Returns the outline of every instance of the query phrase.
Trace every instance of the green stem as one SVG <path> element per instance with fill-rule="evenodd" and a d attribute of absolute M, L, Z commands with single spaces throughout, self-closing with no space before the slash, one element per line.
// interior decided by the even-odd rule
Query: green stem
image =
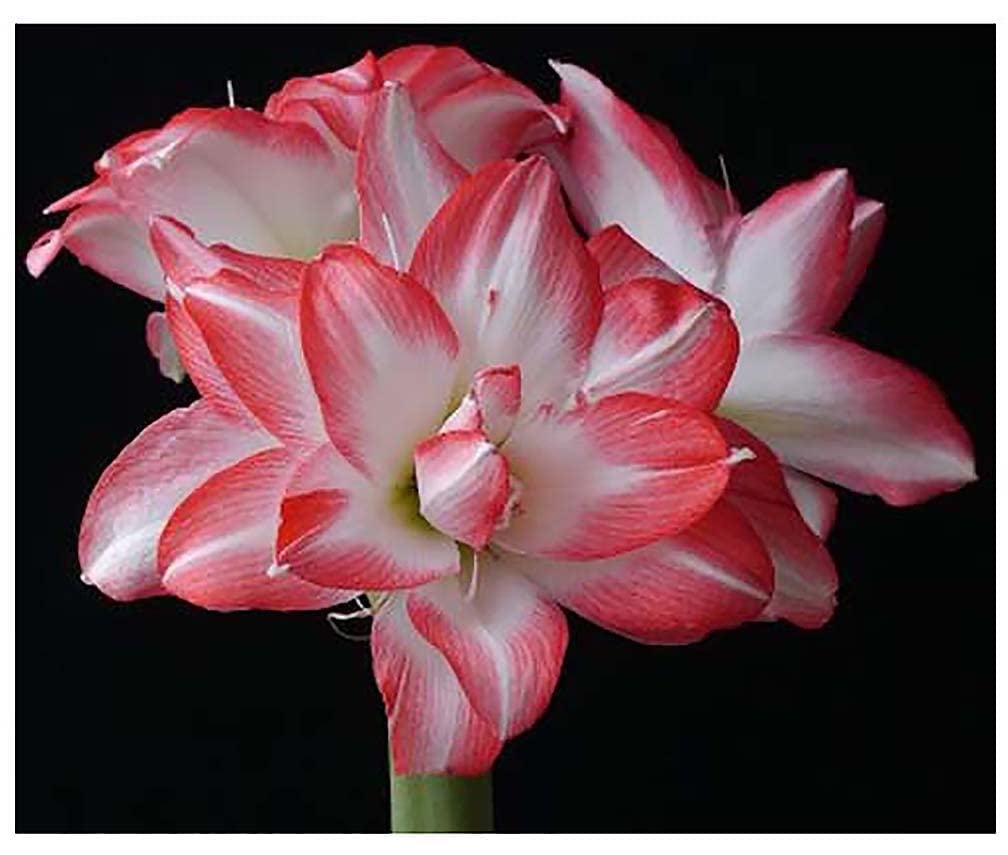
<path fill-rule="evenodd" d="M 492 784 L 490 774 L 478 777 L 434 775 L 400 776 L 391 771 L 391 823 L 393 832 L 493 832 Z"/>

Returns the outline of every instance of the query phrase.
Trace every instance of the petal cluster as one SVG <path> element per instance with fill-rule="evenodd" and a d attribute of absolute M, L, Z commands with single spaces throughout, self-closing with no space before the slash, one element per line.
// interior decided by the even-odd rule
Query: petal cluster
<path fill-rule="evenodd" d="M 147 341 L 167 377 L 190 376 L 200 400 L 164 416 L 140 434 L 105 471 L 88 502 L 79 538 L 83 578 L 119 601 L 169 594 L 209 609 L 318 609 L 356 601 L 372 617 L 371 648 L 397 772 L 475 774 L 489 769 L 505 741 L 535 723 L 553 694 L 568 639 L 564 607 L 618 634 L 649 644 L 684 644 L 750 620 L 784 619 L 809 629 L 832 615 L 838 578 L 824 543 L 837 509 L 833 483 L 907 505 L 974 478 L 970 441 L 933 385 L 914 370 L 830 333 L 869 265 L 885 220 L 881 204 L 856 197 L 849 174 L 835 169 L 783 189 L 750 213 L 696 168 L 668 129 L 636 112 L 580 67 L 560 64 L 561 104 L 547 105 L 523 85 L 455 48 L 412 45 L 335 72 L 288 81 L 260 113 L 234 107 L 185 111 L 160 129 L 131 136 L 100 158 L 95 181 L 51 206 L 70 215 L 31 249 L 27 265 L 38 276 L 63 246 L 101 274 L 165 305 L 148 318 Z"/>

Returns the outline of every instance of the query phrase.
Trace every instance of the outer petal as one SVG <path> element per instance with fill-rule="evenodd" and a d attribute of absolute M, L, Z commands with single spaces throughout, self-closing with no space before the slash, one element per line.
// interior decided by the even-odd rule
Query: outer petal
<path fill-rule="evenodd" d="M 388 720 L 393 767 L 397 774 L 436 774 L 479 775 L 489 770 L 501 749 L 502 741 L 489 724 L 476 714 L 444 656 L 418 633 L 406 613 L 405 595 L 395 594 L 387 599 L 375 618 L 371 635 L 372 658 L 375 677 L 383 698 Z"/>
<path fill-rule="evenodd" d="M 824 312 L 821 322 L 822 329 L 829 329 L 837 322 L 845 310 L 864 276 L 873 258 L 882 235 L 886 217 L 885 209 L 882 203 L 866 198 L 858 198 L 854 207 L 851 225 L 850 241 L 843 273 Z"/>
<path fill-rule="evenodd" d="M 352 590 L 379 590 L 410 587 L 459 572 L 458 550 L 453 541 L 433 529 L 420 517 L 415 491 L 407 482 L 397 485 L 376 485 L 363 476 L 325 443 L 295 470 L 283 498 L 277 546 L 278 562 L 302 578 L 322 586 Z"/>
<path fill-rule="evenodd" d="M 480 573 L 475 596 L 468 600 L 458 579 L 447 579 L 410 592 L 407 596 L 408 615 L 421 636 L 439 649 L 451 665 L 473 707 L 504 739 L 528 729 L 544 711 L 556 684 L 567 642 L 567 623 L 561 611 L 539 595 L 532 583 L 507 569 L 504 563 L 478 556 L 488 564 Z"/>
<path fill-rule="evenodd" d="M 148 317 L 146 325 L 146 339 L 150 352 L 158 362 L 160 371 L 162 375 L 173 380 L 177 383 L 181 383 L 185 377 L 185 370 L 172 336 L 166 315 L 162 312 L 153 312 Z"/>
<path fill-rule="evenodd" d="M 728 449 L 712 422 L 700 412 L 671 400 L 626 392 L 561 414 L 544 407 L 535 417 L 518 424 L 503 449 L 522 490 L 509 527 L 497 533 L 495 542 L 513 551 L 541 556 L 580 560 L 607 557 L 631 550 L 686 529 L 702 517 L 713 505 L 728 482 Z"/>
<path fill-rule="evenodd" d="M 87 204 L 73 211 L 60 228 L 46 233 L 31 247 L 26 262 L 30 273 L 36 277 L 40 276 L 63 246 L 73 253 L 80 262 L 112 280 L 146 297 L 157 300 L 163 299 L 165 290 L 163 273 L 151 253 L 143 226 L 131 219 L 119 204 Z"/>
<path fill-rule="evenodd" d="M 116 600 L 129 600 L 163 593 L 156 568 L 156 547 L 163 527 L 179 503 L 213 474 L 270 445 L 271 437 L 224 413 L 206 401 L 198 401 L 189 408 L 172 411 L 148 427 L 126 447 L 101 476 L 89 500 L 81 526 L 79 548 L 82 577 Z"/>
<path fill-rule="evenodd" d="M 595 399 L 623 391 L 637 391 L 675 399 L 703 410 L 714 409 L 728 383 L 738 355 L 738 333 L 725 304 L 688 285 L 676 285 L 661 279 L 634 279 L 606 291 L 603 316 L 582 388 L 588 398 Z"/>
<path fill-rule="evenodd" d="M 412 472 L 412 450 L 419 441 L 435 433 L 449 410 L 458 344 L 451 324 L 429 292 L 413 281 L 380 264 L 358 249 L 339 247 L 309 269 L 302 296 L 301 323 L 305 357 L 321 404 L 325 424 L 333 444 L 349 462 L 388 487 Z"/>
<path fill-rule="evenodd" d="M 819 329 L 827 307 L 840 281 L 846 260 L 854 195 L 852 183 L 845 169 L 822 172 L 812 180 L 787 186 L 741 220 L 732 242 L 722 281 L 716 290 L 731 306 L 744 337 L 780 331 L 810 331 Z"/>
<path fill-rule="evenodd" d="M 648 277 L 654 277 L 676 283 L 687 284 L 686 280 L 629 236 L 619 225 L 611 225 L 593 235 L 586 245 L 598 264 L 600 281 L 604 290 L 633 279 Z"/>
<path fill-rule="evenodd" d="M 721 500 L 696 524 L 675 537 L 665 538 L 641 549 L 600 561 L 576 562 L 506 559 L 519 565 L 522 571 L 563 605 L 599 625 L 643 643 L 672 644 L 694 642 L 714 630 L 731 627 L 759 616 L 769 600 L 773 587 L 774 568 L 760 538 L 738 510 Z"/>
<path fill-rule="evenodd" d="M 416 45 L 393 51 L 378 60 L 379 66 L 386 80 L 392 80 L 407 84 L 414 102 L 419 110 L 425 110 L 441 98 L 483 77 L 489 72 L 489 68 L 460 48 L 451 46 L 443 47 Z"/>
<path fill-rule="evenodd" d="M 393 82 L 384 86 L 378 95 L 363 127 L 357 164 L 356 180 L 361 209 L 361 245 L 382 262 L 403 269 L 407 266 L 422 231 L 444 201 L 465 177 L 465 171 L 448 156 L 417 116 L 404 86 Z"/>
<path fill-rule="evenodd" d="M 787 464 L 860 492 L 876 493 L 893 505 L 911 504 L 976 480 L 969 438 L 948 408 L 939 389 L 923 375 L 895 360 L 876 354 L 836 336 L 784 335 L 758 339 L 744 347 L 736 370 L 725 396 L 722 411 L 762 437 Z"/>
<path fill-rule="evenodd" d="M 414 453 L 415 467 L 420 513 L 434 527 L 452 538 L 480 551 L 487 545 L 506 508 L 509 491 L 509 480 L 507 463 L 494 444 L 480 430 L 442 432 L 419 444 Z"/>
<path fill-rule="evenodd" d="M 720 263 L 713 240 L 719 217 L 712 209 L 702 177 L 682 149 L 656 134 L 645 120 L 589 73 L 573 65 L 552 63 L 561 79 L 561 102 L 573 111 L 573 127 L 569 138 L 556 148 L 553 158 L 583 227 L 591 234 L 614 222 L 690 281 L 707 290 L 714 281 Z"/>
<path fill-rule="evenodd" d="M 533 158 L 519 163 L 501 162 L 490 166 L 466 181 L 443 207 L 422 236 L 411 265 L 411 273 L 435 294 L 458 332 L 462 347 L 459 382 L 466 385 L 474 372 L 484 366 L 518 364 L 522 371 L 524 400 L 533 405 L 543 401 L 562 403 L 578 386 L 600 318 L 602 300 L 595 267 L 567 218 L 555 177 L 543 159 Z"/>
<path fill-rule="evenodd" d="M 831 618 L 835 606 L 836 572 L 831 558 L 820 540 L 805 523 L 795 505 L 784 481 L 780 465 L 770 449 L 738 425 L 722 419 L 719 425 L 729 443 L 744 445 L 755 453 L 755 459 L 735 467 L 723 500 L 741 512 L 762 540 L 774 565 L 775 579 L 773 596 L 764 613 L 766 619 L 785 619 L 803 628 L 817 628 Z"/>
<path fill-rule="evenodd" d="M 793 500 L 807 525 L 823 540 L 828 536 L 836 517 L 838 498 L 835 491 L 818 481 L 786 465 L 782 470 L 786 484 Z"/>
<path fill-rule="evenodd" d="M 319 587 L 286 572 L 275 572 L 274 549 L 282 493 L 296 459 L 285 449 L 272 449 L 255 454 L 215 474 L 182 501 L 165 526 L 158 545 L 158 567 L 163 587 L 172 593 L 201 607 L 220 610 L 257 609 L 286 610 L 320 609 L 351 597 L 351 593 Z"/>

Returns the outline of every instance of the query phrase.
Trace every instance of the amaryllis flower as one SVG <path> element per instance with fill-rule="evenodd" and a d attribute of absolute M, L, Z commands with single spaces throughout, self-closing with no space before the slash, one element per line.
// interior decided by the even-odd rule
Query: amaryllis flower
<path fill-rule="evenodd" d="M 726 439 L 704 409 L 719 398 L 735 364 L 738 337 L 724 304 L 692 287 L 643 276 L 602 294 L 597 266 L 567 218 L 559 183 L 544 159 L 494 162 L 463 181 L 411 243 L 403 243 L 451 164 L 435 157 L 417 161 L 398 204 L 381 209 L 389 266 L 358 245 L 332 245 L 310 262 L 269 258 L 205 244 L 177 220 L 155 217 L 149 237 L 167 281 L 167 318 L 183 364 L 203 397 L 150 426 L 112 463 L 94 491 L 82 526 L 80 551 L 85 577 L 118 600 L 169 593 L 208 608 L 310 609 L 359 598 L 374 617 L 371 640 L 375 675 L 386 704 L 395 771 L 476 774 L 489 768 L 505 740 L 532 725 L 553 692 L 568 636 L 560 604 L 629 637 L 660 643 L 689 641 L 760 615 L 772 594 L 774 567 L 739 508 L 721 499 L 733 465 L 754 466 L 751 449 Z M 381 158 L 411 144 L 388 132 L 410 108 L 406 94 L 387 88 L 361 143 Z M 389 188 L 379 181 L 363 183 L 362 206 L 380 208 Z"/>
<path fill-rule="evenodd" d="M 836 496 L 819 478 L 905 506 L 975 480 L 971 443 L 935 385 L 917 371 L 830 332 L 865 273 L 881 236 L 885 208 L 876 201 L 856 197 L 849 173 L 838 168 L 784 188 L 744 217 L 730 194 L 700 173 L 665 126 L 638 114 L 589 73 L 573 65 L 554 64 L 562 80 L 562 103 L 571 110 L 572 131 L 549 151 L 602 270 L 603 286 L 643 273 L 676 282 L 687 281 L 729 303 L 742 338 L 738 363 L 717 412 L 760 437 L 786 466 L 783 478 L 808 523 L 821 537 L 828 533 L 835 512 Z M 810 605 L 819 600 L 819 622 L 830 614 L 832 569 L 822 555 L 800 562 Z M 794 551 L 798 535 L 778 539 Z M 737 478 L 751 477 L 740 467 Z"/>
<path fill-rule="evenodd" d="M 135 134 L 108 150 L 95 165 L 97 179 L 48 206 L 47 212 L 70 211 L 62 226 L 41 236 L 27 256 L 28 269 L 37 277 L 64 246 L 83 263 L 112 280 L 156 301 L 164 300 L 164 277 L 148 241 L 149 218 L 163 214 L 186 224 L 206 243 L 222 242 L 231 247 L 268 256 L 307 260 L 331 242 L 355 239 L 361 231 L 354 180 L 358 165 L 357 150 L 361 129 L 376 93 L 389 81 L 400 81 L 412 94 L 432 133 L 454 164 L 452 185 L 441 188 L 428 217 L 468 169 L 511 155 L 565 130 L 561 112 L 543 104 L 530 90 L 458 49 L 411 45 L 377 59 L 371 54 L 341 71 L 290 81 L 269 100 L 264 113 L 232 107 L 186 109 L 160 129 Z M 164 373 L 180 380 L 181 370 L 163 313 L 155 312 L 148 321 L 147 340 Z"/>

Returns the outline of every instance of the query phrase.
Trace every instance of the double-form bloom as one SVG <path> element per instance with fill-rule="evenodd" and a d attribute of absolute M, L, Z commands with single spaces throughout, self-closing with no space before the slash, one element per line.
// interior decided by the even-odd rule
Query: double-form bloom
<path fill-rule="evenodd" d="M 562 65 L 563 104 L 545 106 L 527 89 L 454 49 L 415 47 L 332 74 L 288 82 L 260 115 L 248 110 L 187 111 L 162 129 L 121 142 L 99 162 L 99 179 L 54 206 L 77 209 L 30 252 L 28 265 L 37 273 L 63 244 L 94 269 L 166 305 L 150 326 L 155 352 L 190 376 L 202 397 L 145 429 L 103 474 L 84 513 L 79 550 L 85 579 L 121 601 L 169 593 L 209 609 L 316 609 L 353 601 L 374 618 L 371 639 L 375 675 L 386 706 L 395 771 L 473 774 L 489 769 L 505 740 L 533 724 L 552 694 L 568 639 L 561 605 L 608 629 L 646 643 L 685 643 L 748 620 L 783 618 L 811 628 L 832 613 L 837 576 L 823 542 L 836 504 L 833 492 L 805 472 L 903 504 L 972 478 L 968 441 L 935 389 L 910 369 L 826 333 L 866 268 L 881 229 L 881 206 L 855 199 L 846 173 L 832 172 L 784 190 L 743 218 L 729 195 L 701 176 L 667 131 L 638 116 L 586 72 Z M 568 218 L 560 183 L 589 237 L 585 242 Z"/>

